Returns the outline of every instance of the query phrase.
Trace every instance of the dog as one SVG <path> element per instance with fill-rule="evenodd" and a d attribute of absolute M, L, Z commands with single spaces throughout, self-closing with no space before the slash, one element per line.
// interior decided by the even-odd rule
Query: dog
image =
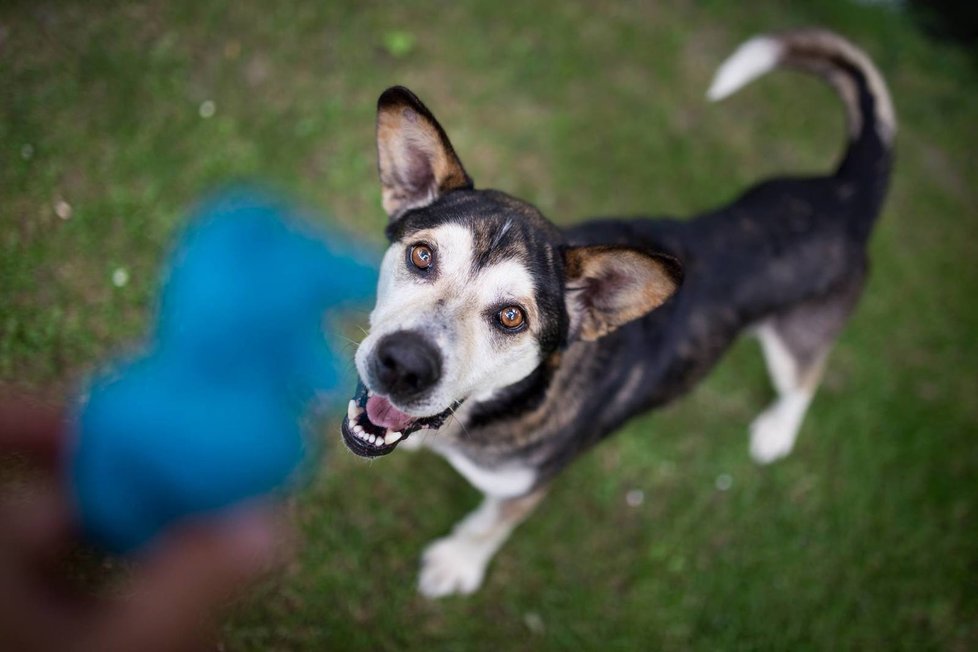
<path fill-rule="evenodd" d="M 540 501 L 551 481 L 566 465 L 635 416 L 680 397 L 704 377 L 743 331 L 757 335 L 778 398 L 750 424 L 750 453 L 758 463 L 769 463 L 789 454 L 821 376 L 829 350 L 857 303 L 867 276 L 867 242 L 888 188 L 896 123 L 889 92 L 879 71 L 861 50 L 833 32 L 810 29 L 758 36 L 744 43 L 720 66 L 707 95 L 717 101 L 777 67 L 816 74 L 834 87 L 847 112 L 848 140 L 840 165 L 827 176 L 774 178 L 753 186 L 731 204 L 689 219 L 601 219 L 560 230 L 531 205 L 497 190 L 476 190 L 440 123 L 415 95 L 403 87 L 391 87 L 379 97 L 377 119 L 378 166 L 390 245 L 383 258 L 370 328 L 354 355 L 359 383 L 341 427 L 344 443 L 357 455 L 374 458 L 419 443 L 441 455 L 485 496 L 481 505 L 423 552 L 418 588 L 428 598 L 471 593 L 481 585 L 490 558 Z"/>

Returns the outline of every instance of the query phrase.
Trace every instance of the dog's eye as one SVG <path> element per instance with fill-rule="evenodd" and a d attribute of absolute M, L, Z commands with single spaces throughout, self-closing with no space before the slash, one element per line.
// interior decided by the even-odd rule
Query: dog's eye
<path fill-rule="evenodd" d="M 410 259 L 412 263 L 416 268 L 424 270 L 429 268 L 433 261 L 433 251 L 426 245 L 421 244 L 413 246 L 410 253 Z"/>
<path fill-rule="evenodd" d="M 516 306 L 507 306 L 498 312 L 498 319 L 500 324 L 507 329 L 514 330 L 522 326 L 524 322 L 524 315 L 522 309 Z"/>

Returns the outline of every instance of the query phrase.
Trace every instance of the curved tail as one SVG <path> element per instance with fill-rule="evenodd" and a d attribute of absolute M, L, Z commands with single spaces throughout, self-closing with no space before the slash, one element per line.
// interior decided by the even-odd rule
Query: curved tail
<path fill-rule="evenodd" d="M 847 118 L 849 141 L 847 150 L 836 174 L 840 176 L 864 178 L 868 175 L 883 185 L 876 188 L 880 193 L 886 188 L 892 156 L 892 143 L 897 129 L 895 113 L 887 86 L 880 72 L 864 52 L 841 36 L 829 31 L 818 29 L 804 29 L 757 36 L 743 43 L 718 69 L 706 96 L 711 100 L 720 100 L 732 94 L 753 80 L 776 68 L 793 68 L 819 76 L 833 86 L 845 106 Z"/>

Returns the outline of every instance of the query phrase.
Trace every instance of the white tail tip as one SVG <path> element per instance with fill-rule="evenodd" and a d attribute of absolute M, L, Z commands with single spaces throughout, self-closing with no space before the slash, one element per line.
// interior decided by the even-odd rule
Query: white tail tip
<path fill-rule="evenodd" d="M 710 101 L 718 101 L 732 94 L 745 85 L 775 68 L 779 61 L 783 50 L 782 44 L 774 38 L 761 36 L 749 40 L 743 44 L 729 57 L 719 67 L 709 88 L 706 95 Z"/>

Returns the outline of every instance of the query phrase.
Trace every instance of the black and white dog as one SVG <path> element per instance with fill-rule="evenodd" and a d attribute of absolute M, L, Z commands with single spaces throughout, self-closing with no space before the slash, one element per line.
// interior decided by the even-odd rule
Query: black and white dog
<path fill-rule="evenodd" d="M 400 445 L 421 444 L 439 453 L 485 495 L 484 504 L 424 551 L 419 590 L 432 597 L 477 590 L 493 553 L 542 498 L 551 479 L 572 460 L 634 416 L 682 395 L 707 374 L 739 333 L 750 330 L 758 336 L 778 397 L 750 426 L 750 452 L 763 464 L 788 455 L 817 386 L 828 352 L 859 298 L 867 273 L 867 241 L 885 195 L 891 166 L 895 116 L 884 80 L 866 55 L 841 37 L 822 30 L 803 30 L 754 38 L 741 46 L 720 68 L 707 96 L 719 100 L 775 67 L 790 67 L 818 75 L 832 84 L 846 106 L 849 144 L 836 171 L 824 177 L 771 179 L 752 188 L 731 204 L 689 220 L 653 219 L 599 220 L 560 230 L 531 205 L 496 190 L 476 190 L 441 126 L 416 96 L 400 86 L 386 90 L 378 101 L 377 136 L 383 205 L 389 215 L 388 238 L 369 334 L 356 351 L 356 365 L 361 381 L 342 425 L 343 438 L 352 451 L 367 458 L 387 454 Z"/>

